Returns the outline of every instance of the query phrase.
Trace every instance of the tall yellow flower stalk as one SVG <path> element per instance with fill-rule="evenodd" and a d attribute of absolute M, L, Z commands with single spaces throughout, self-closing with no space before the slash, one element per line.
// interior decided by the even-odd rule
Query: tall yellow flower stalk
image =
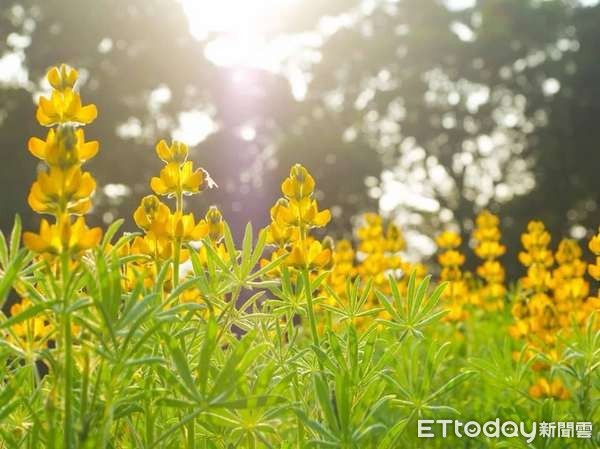
<path fill-rule="evenodd" d="M 404 246 L 404 240 L 399 232 L 391 232 L 393 239 L 388 240 L 385 234 L 385 230 L 382 217 L 375 213 L 365 213 L 362 217 L 362 225 L 357 229 L 358 245 L 358 253 L 360 260 L 357 270 L 358 274 L 365 279 L 372 279 L 375 287 L 385 291 L 389 290 L 387 279 L 387 273 L 394 268 L 400 268 L 399 262 L 399 258 L 393 261 L 388 257 L 388 248 L 392 250 L 395 249 L 402 250 Z"/>
<path fill-rule="evenodd" d="M 76 326 L 72 323 L 70 305 L 72 299 L 67 285 L 72 271 L 76 267 L 83 252 L 97 246 L 103 233 L 100 228 L 89 229 L 83 216 L 90 210 L 96 183 L 91 174 L 82 170 L 82 165 L 98 153 L 98 142 L 86 142 L 84 132 L 81 127 L 92 122 L 97 116 L 96 105 L 82 105 L 81 98 L 75 87 L 78 77 L 77 71 L 63 64 L 59 67 L 52 67 L 46 75 L 52 89 L 50 97 L 40 96 L 36 115 L 38 122 L 43 126 L 50 128 L 44 140 L 34 137 L 29 140 L 29 152 L 45 163 L 46 168 L 40 171 L 30 190 L 28 201 L 31 208 L 38 213 L 52 216 L 51 221 L 42 218 L 39 233 L 26 232 L 23 236 L 25 246 L 40 255 L 46 260 L 54 275 L 60 279 L 60 298 L 55 298 L 63 303 L 59 314 L 60 330 L 56 339 L 63 361 L 63 370 L 56 375 L 62 376 L 65 447 L 69 447 L 74 438 L 73 421 L 73 379 L 74 375 L 73 336 Z M 44 315 L 37 315 L 29 327 L 42 341 L 47 328 L 41 326 Z M 28 303 L 22 302 L 22 307 L 26 308 Z"/>
<path fill-rule="evenodd" d="M 312 295 L 311 274 L 332 268 L 333 241 L 329 238 L 320 241 L 310 234 L 312 230 L 318 228 L 322 228 L 332 219 L 329 209 L 319 210 L 318 203 L 315 197 L 315 181 L 307 169 L 300 164 L 296 164 L 291 168 L 289 176 L 282 182 L 281 189 L 283 197 L 279 199 L 271 209 L 271 222 L 267 229 L 267 242 L 276 247 L 272 255 L 272 260 L 282 257 L 285 267 L 292 269 L 292 276 L 297 280 L 302 279 L 303 290 L 306 298 L 306 308 L 313 341 L 318 345 L 319 337 Z M 264 266 L 269 262 L 264 258 L 260 263 Z"/>
<path fill-rule="evenodd" d="M 519 260 L 527 269 L 527 274 L 520 281 L 523 290 L 512 308 L 512 313 L 516 323 L 508 329 L 514 339 L 540 340 L 549 343 L 553 343 L 555 337 L 554 332 L 558 325 L 552 300 L 548 293 L 552 285 L 552 274 L 551 269 L 554 263 L 554 258 L 549 247 L 551 240 L 550 234 L 546 229 L 543 223 L 539 221 L 531 221 L 528 225 L 526 232 L 522 234 L 521 239 L 524 250 L 519 253 Z"/>
<path fill-rule="evenodd" d="M 324 227 L 332 218 L 329 210 L 319 210 L 317 201 L 314 197 L 315 181 L 306 168 L 299 164 L 292 166 L 289 176 L 283 181 L 281 188 L 284 197 L 279 199 L 271 209 L 271 222 L 267 229 L 267 241 L 276 247 L 273 258 L 287 254 L 285 264 L 290 267 L 302 270 L 313 271 L 331 267 L 332 257 L 332 245 L 327 241 L 320 242 L 311 235 L 311 230 Z"/>
<path fill-rule="evenodd" d="M 356 267 L 354 262 L 355 256 L 355 252 L 351 242 L 345 238 L 336 242 L 333 254 L 333 266 L 331 274 L 328 280 L 329 284 L 338 295 L 343 296 L 345 292 L 347 279 L 353 279 L 356 275 Z"/>
<path fill-rule="evenodd" d="M 445 302 L 445 306 L 449 308 L 449 312 L 443 319 L 453 322 L 464 321 L 469 315 L 466 306 L 469 301 L 469 288 L 463 272 L 462 267 L 465 261 L 465 256 L 459 250 L 462 240 L 459 234 L 453 231 L 445 231 L 436 237 L 436 242 L 440 250 L 438 257 L 438 262 L 441 268 L 440 277 L 440 281 L 447 281 L 447 286 L 442 295 Z"/>
<path fill-rule="evenodd" d="M 28 200 L 30 207 L 38 213 L 53 216 L 53 223 L 42 218 L 39 233 L 24 232 L 24 243 L 30 250 L 49 257 L 61 256 L 64 260 L 74 258 L 84 251 L 94 247 L 99 243 L 102 233 L 100 228 L 89 229 L 83 217 L 90 209 L 92 205 L 91 199 L 96 186 L 95 180 L 90 173 L 82 170 L 82 164 L 97 154 L 99 145 L 96 141 L 86 142 L 84 132 L 81 127 L 92 122 L 97 117 L 97 110 L 94 104 L 82 106 L 80 95 L 74 89 L 78 76 L 77 71 L 63 64 L 59 67 L 52 67 L 46 77 L 52 88 L 51 98 L 40 97 L 36 114 L 39 124 L 50 128 L 44 140 L 34 137 L 29 140 L 28 148 L 31 153 L 46 164 L 47 168 L 40 171 L 31 188 Z"/>
<path fill-rule="evenodd" d="M 501 235 L 499 227 L 499 220 L 497 216 L 486 210 L 485 210 L 476 217 L 476 227 L 473 233 L 473 237 L 476 242 L 474 250 L 476 256 L 483 261 L 477 268 L 477 274 L 483 281 L 483 286 L 476 291 L 477 301 L 475 301 L 488 311 L 494 311 L 502 309 L 506 293 L 504 268 L 498 259 L 505 253 L 506 247 L 500 243 Z"/>
<path fill-rule="evenodd" d="M 193 162 L 188 160 L 189 152 L 188 145 L 174 140 L 170 146 L 162 139 L 156 146 L 156 153 L 165 165 L 161 170 L 159 176 L 151 179 L 150 185 L 155 194 L 175 199 L 175 210 L 173 211 L 155 195 L 149 195 L 143 198 L 139 206 L 134 213 L 134 221 L 145 234 L 135 239 L 130 250 L 134 254 L 148 255 L 153 263 L 142 264 L 142 273 L 152 273 L 157 265 L 168 260 L 172 260 L 171 280 L 175 287 L 179 281 L 179 266 L 190 256 L 183 246 L 187 242 L 200 240 L 211 233 L 215 234 L 213 222 L 217 222 L 216 226 L 222 231 L 222 220 L 220 212 L 213 206 L 212 219 L 196 221 L 193 213 L 184 213 L 184 197 L 197 194 L 216 185 L 204 168 L 194 168 Z"/>
<path fill-rule="evenodd" d="M 557 341 L 558 334 L 569 318 L 561 316 L 561 312 L 557 306 L 556 298 L 552 295 L 552 289 L 561 288 L 568 273 L 573 272 L 572 267 L 577 258 L 577 252 L 571 241 L 561 243 L 557 256 L 560 266 L 552 272 L 555 259 L 550 249 L 551 236 L 541 221 L 531 221 L 521 239 L 524 249 L 519 255 L 519 260 L 527 269 L 527 274 L 521 280 L 522 293 L 511 309 L 516 323 L 509 328 L 509 332 L 514 339 L 527 341 L 532 356 L 536 352 L 543 353 L 547 358 L 556 360 L 558 356 Z M 537 362 L 532 366 L 537 373 L 535 383 L 529 389 L 530 395 L 537 398 L 550 397 L 557 399 L 567 399 L 570 394 L 559 378 L 551 378 L 544 374 L 549 368 L 546 363 Z"/>
<path fill-rule="evenodd" d="M 398 289 L 402 294 L 406 293 L 408 278 L 411 272 L 415 270 L 417 281 L 424 277 L 424 267 L 420 264 L 414 264 L 407 261 L 403 255 L 406 245 L 404 237 L 400 229 L 395 223 L 391 222 L 385 225 L 382 217 L 376 213 L 365 213 L 362 217 L 362 224 L 357 230 L 358 245 L 357 250 L 359 262 L 357 266 L 357 274 L 364 279 L 371 279 L 375 288 L 387 294 L 392 294 L 388 278 L 392 277 L 397 285 Z M 368 300 L 367 307 L 374 308 L 379 306 L 376 296 L 372 294 Z M 383 310 L 379 314 L 379 318 L 386 319 L 390 318 L 387 311 Z"/>
<path fill-rule="evenodd" d="M 557 313 L 559 325 L 564 331 L 569 331 L 573 317 L 580 323 L 587 319 L 587 314 L 583 304 L 589 292 L 589 283 L 585 280 L 586 264 L 582 259 L 582 251 L 579 245 L 575 240 L 569 239 L 563 239 L 560 243 L 558 249 L 555 254 L 555 259 L 558 264 L 557 268 L 553 271 L 553 292 L 554 302 Z"/>

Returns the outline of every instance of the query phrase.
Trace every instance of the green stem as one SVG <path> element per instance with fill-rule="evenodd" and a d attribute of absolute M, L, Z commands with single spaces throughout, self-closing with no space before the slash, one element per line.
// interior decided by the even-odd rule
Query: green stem
<path fill-rule="evenodd" d="M 67 287 L 69 271 L 69 255 L 67 251 L 64 251 L 61 256 L 61 264 L 63 304 L 63 333 L 64 355 L 64 417 L 65 421 L 64 430 L 64 448 L 69 449 L 73 447 L 73 438 L 74 434 L 73 429 L 72 402 L 73 368 L 72 370 L 73 361 L 72 346 L 71 317 L 69 309 L 70 301 Z"/>
<path fill-rule="evenodd" d="M 177 238 L 175 241 L 174 246 L 173 270 L 173 288 L 176 288 L 179 282 L 179 268 L 181 249 L 181 238 Z"/>
<path fill-rule="evenodd" d="M 314 307 L 312 297 L 311 285 L 308 271 L 305 267 L 302 271 L 303 280 L 304 282 L 304 288 L 307 304 L 307 309 L 311 330 L 313 341 L 315 346 L 319 346 L 319 340 L 316 323 L 316 320 L 314 312 Z"/>

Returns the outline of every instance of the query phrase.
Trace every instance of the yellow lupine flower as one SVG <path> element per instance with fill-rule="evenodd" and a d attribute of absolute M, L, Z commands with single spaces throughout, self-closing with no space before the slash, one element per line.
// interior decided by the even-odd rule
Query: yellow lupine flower
<path fill-rule="evenodd" d="M 172 142 L 171 146 L 168 146 L 165 140 L 161 140 L 156 146 L 156 152 L 158 156 L 161 160 L 167 164 L 172 163 L 183 164 L 187 159 L 189 151 L 187 145 L 181 142 L 177 141 Z"/>
<path fill-rule="evenodd" d="M 273 221 L 267 228 L 266 244 L 273 244 L 282 247 L 299 239 L 299 232 L 297 228 L 289 226 L 284 225 L 280 225 Z"/>
<path fill-rule="evenodd" d="M 550 382 L 544 377 L 540 377 L 534 385 L 530 387 L 529 392 L 530 395 L 535 398 L 552 398 L 560 400 L 565 400 L 570 397 L 570 393 L 558 378 L 556 378 Z"/>
<path fill-rule="evenodd" d="M 200 168 L 194 169 L 191 160 L 180 164 L 176 162 L 169 162 L 160 172 L 160 176 L 151 178 L 151 188 L 156 194 L 173 196 L 182 195 L 191 195 L 199 192 L 207 186 L 212 188 L 215 184 L 209 177 L 207 172 Z"/>
<path fill-rule="evenodd" d="M 281 187 L 283 195 L 291 199 L 300 200 L 308 197 L 312 195 L 314 191 L 315 185 L 314 179 L 303 166 L 299 164 L 296 164 L 291 168 L 289 177 L 284 180 Z"/>
<path fill-rule="evenodd" d="M 97 116 L 97 107 L 93 104 L 82 106 L 80 94 L 67 87 L 64 91 L 53 90 L 50 99 L 43 96 L 39 98 L 39 105 L 36 113 L 36 117 L 39 123 L 43 126 L 53 126 L 67 123 L 82 124 L 90 124 Z"/>
<path fill-rule="evenodd" d="M 487 260 L 481 265 L 477 268 L 477 273 L 481 278 L 486 280 L 489 284 L 503 284 L 505 277 L 505 273 L 504 269 L 499 261 L 493 260 Z"/>
<path fill-rule="evenodd" d="M 66 125 L 58 128 L 56 132 L 52 129 L 49 130 L 45 141 L 35 137 L 31 138 L 28 143 L 29 150 L 33 155 L 42 160 L 51 166 L 57 166 L 65 169 L 75 165 L 83 163 L 95 156 L 98 153 L 99 145 L 97 141 L 85 142 L 85 137 L 83 129 L 75 129 L 71 126 Z"/>
<path fill-rule="evenodd" d="M 525 249 L 529 250 L 533 248 L 545 247 L 550 244 L 551 238 L 550 234 L 547 232 L 545 227 L 543 223 L 539 221 L 532 221 L 528 223 L 527 232 L 522 235 L 521 238 L 522 244 Z"/>
<path fill-rule="evenodd" d="M 60 67 L 53 67 L 48 71 L 46 76 L 51 86 L 55 89 L 59 91 L 63 91 L 67 89 L 73 89 L 74 86 L 78 78 L 78 73 L 75 69 L 70 67 L 65 64 L 61 64 Z"/>
<path fill-rule="evenodd" d="M 465 260 L 465 256 L 461 253 L 455 250 L 448 250 L 439 255 L 438 259 L 440 264 L 445 267 L 450 266 L 459 266 L 464 264 Z"/>
<path fill-rule="evenodd" d="M 168 226 L 168 234 L 171 238 L 179 240 L 183 242 L 194 241 L 200 240 L 208 234 L 208 227 L 205 222 L 199 221 L 201 222 L 196 223 L 193 213 L 185 214 L 180 212 L 176 212 L 170 215 Z"/>
<path fill-rule="evenodd" d="M 208 236 L 211 241 L 215 244 L 217 244 L 224 238 L 225 224 L 222 215 L 219 209 L 215 206 L 210 206 L 204 218 L 200 224 L 203 234 Z"/>
<path fill-rule="evenodd" d="M 91 208 L 91 202 L 90 197 L 95 190 L 96 184 L 90 173 L 81 171 L 79 167 L 76 166 L 66 170 L 51 167 L 49 171 L 42 171 L 38 173 L 37 181 L 33 184 L 28 197 L 28 203 L 33 210 L 39 213 L 47 213 L 57 215 L 65 213 L 80 215 L 84 214 Z"/>
<path fill-rule="evenodd" d="M 503 255 L 506 250 L 505 246 L 496 241 L 482 241 L 475 249 L 475 253 L 479 258 L 484 259 L 493 258 L 497 258 Z"/>
<path fill-rule="evenodd" d="M 439 247 L 443 249 L 451 249 L 456 248 L 460 246 L 462 242 L 462 240 L 459 234 L 453 231 L 445 231 L 440 234 L 436 237 L 436 242 Z"/>
<path fill-rule="evenodd" d="M 142 237 L 138 236 L 133 241 L 131 245 L 131 254 L 136 254 L 145 255 L 158 260 L 165 260 L 171 257 L 173 244 L 167 239 L 161 239 L 150 236 L 146 236 Z"/>
<path fill-rule="evenodd" d="M 169 208 L 154 195 L 148 195 L 142 199 L 141 203 L 135 211 L 133 216 L 134 220 L 138 227 L 147 232 L 152 232 L 156 235 L 159 236 L 165 233 L 170 214 Z"/>
<path fill-rule="evenodd" d="M 28 352 L 45 349 L 54 330 L 53 326 L 49 321 L 47 317 L 42 314 L 39 314 L 11 326 L 11 332 L 6 335 L 7 341 L 24 351 Z M 12 305 L 10 311 L 10 316 L 16 316 L 22 313 L 32 306 L 31 300 L 23 297 L 19 302 Z"/>
<path fill-rule="evenodd" d="M 99 244 L 102 234 L 102 230 L 98 227 L 90 229 L 87 226 L 83 217 L 77 218 L 73 224 L 69 222 L 68 217 L 64 217 L 55 224 L 50 225 L 47 220 L 42 219 L 39 233 L 25 232 L 23 236 L 24 243 L 26 247 L 35 252 L 51 255 L 57 255 L 65 252 L 71 255 L 75 255 L 89 249 L 93 248 Z"/>
<path fill-rule="evenodd" d="M 326 247 L 317 240 L 305 240 L 295 242 L 292 247 L 286 262 L 288 265 L 296 268 L 305 268 L 310 270 L 317 269 L 328 269 L 332 259 L 332 253 L 331 249 Z"/>
<path fill-rule="evenodd" d="M 275 204 L 271 210 L 271 214 L 272 220 L 280 226 L 289 226 L 303 228 L 307 229 L 324 227 L 331 220 L 331 215 L 329 210 L 319 211 L 316 201 L 308 197 L 297 200 L 289 200 L 281 199 Z"/>

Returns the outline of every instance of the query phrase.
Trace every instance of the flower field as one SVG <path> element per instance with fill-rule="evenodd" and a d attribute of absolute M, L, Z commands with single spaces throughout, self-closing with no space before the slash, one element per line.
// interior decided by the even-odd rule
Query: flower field
<path fill-rule="evenodd" d="M 0 237 L 0 297 L 4 312 L 0 317 L 0 448 L 178 449 L 283 448 L 395 449 L 400 448 L 592 448 L 600 446 L 600 281 L 600 232 L 584 243 L 551 235 L 542 222 L 533 219 L 523 231 L 520 252 L 521 278 L 507 279 L 502 259 L 506 252 L 499 217 L 484 209 L 476 218 L 470 243 L 450 229 L 436 236 L 437 264 L 412 263 L 406 256 L 402 230 L 376 213 L 365 213 L 351 240 L 336 240 L 326 235 L 332 214 L 318 204 L 315 179 L 305 167 L 295 164 L 281 184 L 281 198 L 267 211 L 271 223 L 260 231 L 248 224 L 243 240 L 236 243 L 218 206 L 199 211 L 186 209 L 187 196 L 210 195 L 218 182 L 190 159 L 185 143 L 160 141 L 155 150 L 164 167 L 150 180 L 147 194 L 132 215 L 139 232 L 121 233 L 119 219 L 106 229 L 87 226 L 85 216 L 92 207 L 96 181 L 84 164 L 100 151 L 100 143 L 88 139 L 82 128 L 97 119 L 96 105 L 84 105 L 77 87 L 78 72 L 64 64 L 47 72 L 52 96 L 40 97 L 35 118 L 48 130 L 44 138 L 32 137 L 27 148 L 43 165 L 27 197 L 30 207 L 42 216 L 39 231 L 22 231 L 18 216 L 11 235 Z M 592 433 L 548 438 L 538 435 L 531 443 L 520 437 L 457 436 L 419 439 L 416 422 L 421 419 L 499 420 L 520 423 L 592 423 Z M 465 269 L 465 254 L 472 251 L 479 262 L 474 271 Z"/>

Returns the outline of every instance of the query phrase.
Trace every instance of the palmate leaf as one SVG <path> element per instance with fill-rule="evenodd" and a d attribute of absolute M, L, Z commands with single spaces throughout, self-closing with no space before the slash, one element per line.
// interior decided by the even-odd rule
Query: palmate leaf
<path fill-rule="evenodd" d="M 416 281 L 416 274 L 413 270 L 409 277 L 406 297 L 402 297 L 398 288 L 397 282 L 391 275 L 389 281 L 392 297 L 388 298 L 382 291 L 376 291 L 376 295 L 379 301 L 385 309 L 391 315 L 391 320 L 379 320 L 377 321 L 390 328 L 397 329 L 403 331 L 401 338 L 404 338 L 409 333 L 416 337 L 423 338 L 423 330 L 429 325 L 440 319 L 447 311 L 437 309 L 441 296 L 446 285 L 445 283 L 438 285 L 431 294 L 428 295 L 431 276 L 426 276 L 417 286 Z"/>

